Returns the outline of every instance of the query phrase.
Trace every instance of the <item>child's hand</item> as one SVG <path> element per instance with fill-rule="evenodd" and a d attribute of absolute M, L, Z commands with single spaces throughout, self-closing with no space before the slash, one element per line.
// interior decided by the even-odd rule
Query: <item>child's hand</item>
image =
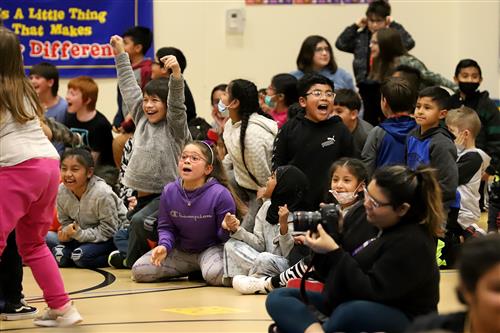
<path fill-rule="evenodd" d="M 67 236 L 63 229 L 62 225 L 61 227 L 58 228 L 57 237 L 58 235 L 58 240 L 61 242 L 67 242 L 71 240 L 71 238 Z"/>
<path fill-rule="evenodd" d="M 124 43 L 122 37 L 117 35 L 113 35 L 110 39 L 110 45 L 112 46 L 114 54 L 117 55 L 122 53 L 125 52 L 124 47 Z"/>
<path fill-rule="evenodd" d="M 238 229 L 240 225 L 240 221 L 237 219 L 235 215 L 231 214 L 228 212 L 226 214 L 222 223 L 222 227 L 227 230 L 232 232 L 236 232 Z"/>
<path fill-rule="evenodd" d="M 172 71 L 172 75 L 177 79 L 181 78 L 181 72 L 179 64 L 175 56 L 171 55 L 167 55 L 167 56 L 161 58 L 160 61 L 164 63 L 164 66 L 167 71 L 170 69 Z"/>
<path fill-rule="evenodd" d="M 317 253 L 324 254 L 338 249 L 339 247 L 335 241 L 323 228 L 321 224 L 318 224 L 317 229 L 317 233 L 313 233 L 310 231 L 307 232 L 304 243 L 306 245 L 310 248 Z"/>
<path fill-rule="evenodd" d="M 362 17 L 356 24 L 360 29 L 362 29 L 366 27 L 367 25 L 367 19 L 366 17 Z"/>
<path fill-rule="evenodd" d="M 134 209 L 137 205 L 137 198 L 134 196 L 130 196 L 132 197 L 127 198 L 128 202 L 128 210 L 130 211 Z"/>
<path fill-rule="evenodd" d="M 151 261 L 155 266 L 161 266 L 161 264 L 165 259 L 167 256 L 167 250 L 165 246 L 161 245 L 159 245 L 152 250 Z"/>
<path fill-rule="evenodd" d="M 67 237 L 71 239 L 76 233 L 79 229 L 78 223 L 76 222 L 74 222 L 70 224 L 63 228 L 63 232 Z"/>
<path fill-rule="evenodd" d="M 277 208 L 279 208 L 278 212 L 280 228 L 280 234 L 283 235 L 287 234 L 288 232 L 288 221 L 289 211 L 286 204 L 284 206 L 280 206 Z"/>

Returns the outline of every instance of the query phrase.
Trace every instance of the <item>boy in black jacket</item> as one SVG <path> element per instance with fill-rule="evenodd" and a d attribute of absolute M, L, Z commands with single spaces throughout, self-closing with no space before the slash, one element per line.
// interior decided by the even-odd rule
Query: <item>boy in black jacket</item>
<path fill-rule="evenodd" d="M 273 170 L 282 165 L 293 165 L 297 167 L 307 176 L 310 183 L 310 189 L 307 196 L 309 209 L 316 210 L 322 202 L 329 186 L 328 181 L 329 177 L 328 171 L 333 162 L 339 158 L 346 156 L 352 156 L 353 150 L 353 140 L 348 128 L 344 125 L 340 117 L 332 116 L 334 96 L 334 84 L 327 78 L 318 74 L 307 74 L 297 82 L 300 106 L 305 109 L 305 113 L 300 113 L 294 118 L 288 121 L 280 130 L 275 140 L 272 161 Z"/>

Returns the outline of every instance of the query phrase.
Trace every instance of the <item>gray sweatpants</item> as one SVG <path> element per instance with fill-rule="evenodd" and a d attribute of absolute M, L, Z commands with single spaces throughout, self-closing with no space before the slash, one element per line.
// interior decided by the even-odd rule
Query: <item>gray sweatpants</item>
<path fill-rule="evenodd" d="M 224 245 L 224 276 L 229 277 L 233 277 L 236 275 L 261 276 L 274 276 L 286 270 L 289 266 L 288 260 L 284 257 L 267 252 L 259 252 L 246 243 L 242 241 L 230 238 Z"/>
<path fill-rule="evenodd" d="M 200 253 L 191 253 L 183 252 L 175 248 L 167 254 L 166 258 L 159 267 L 154 265 L 151 261 L 151 255 L 152 251 L 149 251 L 136 261 L 132 268 L 132 278 L 137 282 L 155 282 L 185 276 L 189 273 L 201 270 L 203 278 L 209 285 L 218 286 L 222 286 L 223 268 L 223 243 L 206 249 Z"/>

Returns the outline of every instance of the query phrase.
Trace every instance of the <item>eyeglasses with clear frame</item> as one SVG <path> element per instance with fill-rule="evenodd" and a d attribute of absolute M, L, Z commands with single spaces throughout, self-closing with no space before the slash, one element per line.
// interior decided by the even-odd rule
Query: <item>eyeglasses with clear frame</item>
<path fill-rule="evenodd" d="M 329 99 L 333 100 L 335 98 L 336 94 L 332 91 L 324 91 L 324 92 L 320 90 L 314 90 L 305 94 L 306 96 L 311 95 L 317 98 L 320 98 L 324 96 L 327 99 Z"/>
<path fill-rule="evenodd" d="M 207 160 L 199 155 L 197 154 L 190 154 L 182 153 L 179 159 L 184 162 L 186 162 L 188 158 L 191 162 L 192 163 L 200 163 L 198 162 L 203 161 L 207 162 Z"/>
<path fill-rule="evenodd" d="M 370 203 L 373 208 L 377 208 L 385 206 L 390 206 L 393 204 L 389 203 L 382 203 L 377 200 L 371 196 L 366 187 L 364 187 L 363 190 L 365 199 L 367 199 Z"/>

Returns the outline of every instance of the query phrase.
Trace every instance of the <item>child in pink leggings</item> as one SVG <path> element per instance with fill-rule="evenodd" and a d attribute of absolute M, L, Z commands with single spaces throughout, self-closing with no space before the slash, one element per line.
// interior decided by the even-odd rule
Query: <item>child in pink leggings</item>
<path fill-rule="evenodd" d="M 56 263 L 45 243 L 44 239 L 52 220 L 59 180 L 59 169 L 58 154 L 42 130 L 43 109 L 38 100 L 36 93 L 24 73 L 20 44 L 15 34 L 7 28 L 0 27 L 0 68 L 0 232 L 0 256 L 5 248 L 7 238 L 11 231 L 16 229 L 16 240 L 23 262 L 30 267 L 49 307 L 41 316 L 35 319 L 35 324 L 41 326 L 69 326 L 80 322 L 82 318 L 70 300 L 64 288 L 63 282 Z"/>

